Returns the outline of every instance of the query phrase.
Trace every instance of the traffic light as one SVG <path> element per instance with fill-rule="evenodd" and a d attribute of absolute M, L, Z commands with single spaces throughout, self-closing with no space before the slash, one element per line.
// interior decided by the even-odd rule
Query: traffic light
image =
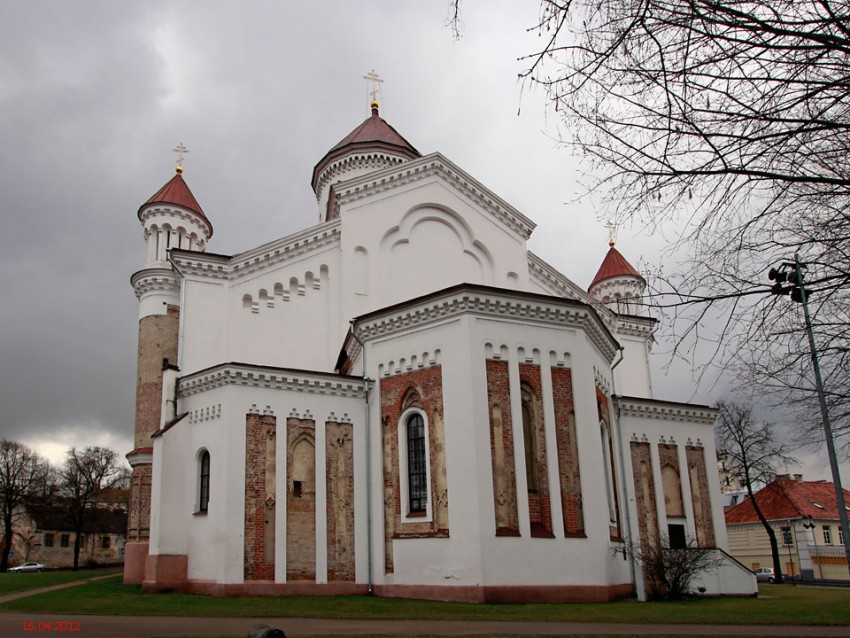
<path fill-rule="evenodd" d="M 790 294 L 791 299 L 798 303 L 804 303 L 806 291 L 803 286 L 804 282 L 804 275 L 803 271 L 807 265 L 797 262 L 785 262 L 778 268 L 771 268 L 768 274 L 769 279 L 776 282 L 771 287 L 772 294 L 779 295 Z M 791 284 L 785 287 L 785 283 Z"/>

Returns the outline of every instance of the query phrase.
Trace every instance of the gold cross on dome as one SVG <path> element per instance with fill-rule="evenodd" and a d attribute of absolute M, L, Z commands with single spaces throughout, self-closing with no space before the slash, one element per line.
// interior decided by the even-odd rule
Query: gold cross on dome
<path fill-rule="evenodd" d="M 178 172 L 182 171 L 182 166 L 184 158 L 184 155 L 190 151 L 181 142 L 172 150 L 178 154 L 177 163 Z"/>
<path fill-rule="evenodd" d="M 605 225 L 608 230 L 609 238 L 609 246 L 613 247 L 615 244 L 617 232 L 617 226 L 614 222 L 610 221 Z"/>
<path fill-rule="evenodd" d="M 366 75 L 362 78 L 367 80 L 367 84 L 369 88 L 367 92 L 371 97 L 371 101 L 377 101 L 377 97 L 380 90 L 379 85 L 384 82 L 373 69 Z"/>

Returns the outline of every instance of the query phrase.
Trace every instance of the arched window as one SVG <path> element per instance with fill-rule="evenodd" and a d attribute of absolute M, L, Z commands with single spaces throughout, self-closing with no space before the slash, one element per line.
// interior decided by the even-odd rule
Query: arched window
<path fill-rule="evenodd" d="M 206 512 L 208 508 L 210 483 L 210 453 L 205 449 L 200 456 L 199 469 L 199 489 L 198 512 Z"/>
<path fill-rule="evenodd" d="M 421 414 L 416 412 L 407 417 L 406 423 L 407 463 L 408 493 L 409 512 L 425 512 L 427 507 L 428 483 L 427 479 L 425 423 Z"/>

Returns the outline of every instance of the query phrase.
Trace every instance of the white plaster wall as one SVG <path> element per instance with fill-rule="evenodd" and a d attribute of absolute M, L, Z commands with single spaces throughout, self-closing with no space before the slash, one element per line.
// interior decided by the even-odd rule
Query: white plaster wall
<path fill-rule="evenodd" d="M 316 456 L 317 582 L 327 582 L 325 471 L 325 423 L 329 420 L 351 420 L 354 430 L 355 496 L 355 530 L 357 582 L 366 582 L 366 509 L 362 499 L 365 494 L 365 445 L 362 428 L 365 403 L 362 399 L 256 387 L 227 386 L 180 399 L 178 411 L 191 413 L 156 441 L 155 450 L 165 462 L 155 464 L 157 499 L 154 510 L 160 523 L 156 531 L 157 547 L 152 553 L 188 554 L 189 560 L 189 578 L 211 580 L 221 583 L 242 583 L 244 579 L 244 526 L 245 428 L 246 415 L 251 408 L 277 416 L 276 517 L 276 582 L 286 582 L 286 417 L 293 413 L 316 420 Z M 211 460 L 210 499 L 207 515 L 194 515 L 198 481 L 195 456 L 202 447 L 209 451 Z"/>
<path fill-rule="evenodd" d="M 343 257 L 352 261 L 357 251 L 365 263 L 357 268 L 344 269 L 343 291 L 359 291 L 356 296 L 346 295 L 342 304 L 343 314 L 352 317 L 463 282 L 526 290 L 528 283 L 525 241 L 480 209 L 436 175 L 341 206 Z M 364 272 L 368 282 L 367 291 L 359 280 Z M 518 282 L 508 277 L 509 272 L 517 275 Z"/>
<path fill-rule="evenodd" d="M 614 335 L 623 348 L 623 360 L 614 370 L 616 393 L 620 395 L 645 398 L 653 398 L 647 346 L 644 338 L 627 335 L 618 334 Z"/>

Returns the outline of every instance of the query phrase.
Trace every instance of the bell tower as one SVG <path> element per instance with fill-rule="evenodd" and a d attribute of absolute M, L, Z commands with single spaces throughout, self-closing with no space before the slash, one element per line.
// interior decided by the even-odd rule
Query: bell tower
<path fill-rule="evenodd" d="M 139 320 L 134 448 L 127 456 L 132 472 L 124 576 L 124 584 L 142 584 L 149 541 L 153 450 L 151 437 L 162 425 L 163 371 L 167 368 L 176 368 L 178 361 L 180 298 L 181 278 L 169 261 L 169 251 L 175 248 L 203 252 L 213 232 L 212 226 L 183 178 L 182 159 L 187 150 L 181 144 L 174 150 L 179 153 L 176 174 L 138 209 L 138 217 L 143 227 L 146 246 L 145 267 L 131 276 L 131 284 L 139 303 Z"/>

